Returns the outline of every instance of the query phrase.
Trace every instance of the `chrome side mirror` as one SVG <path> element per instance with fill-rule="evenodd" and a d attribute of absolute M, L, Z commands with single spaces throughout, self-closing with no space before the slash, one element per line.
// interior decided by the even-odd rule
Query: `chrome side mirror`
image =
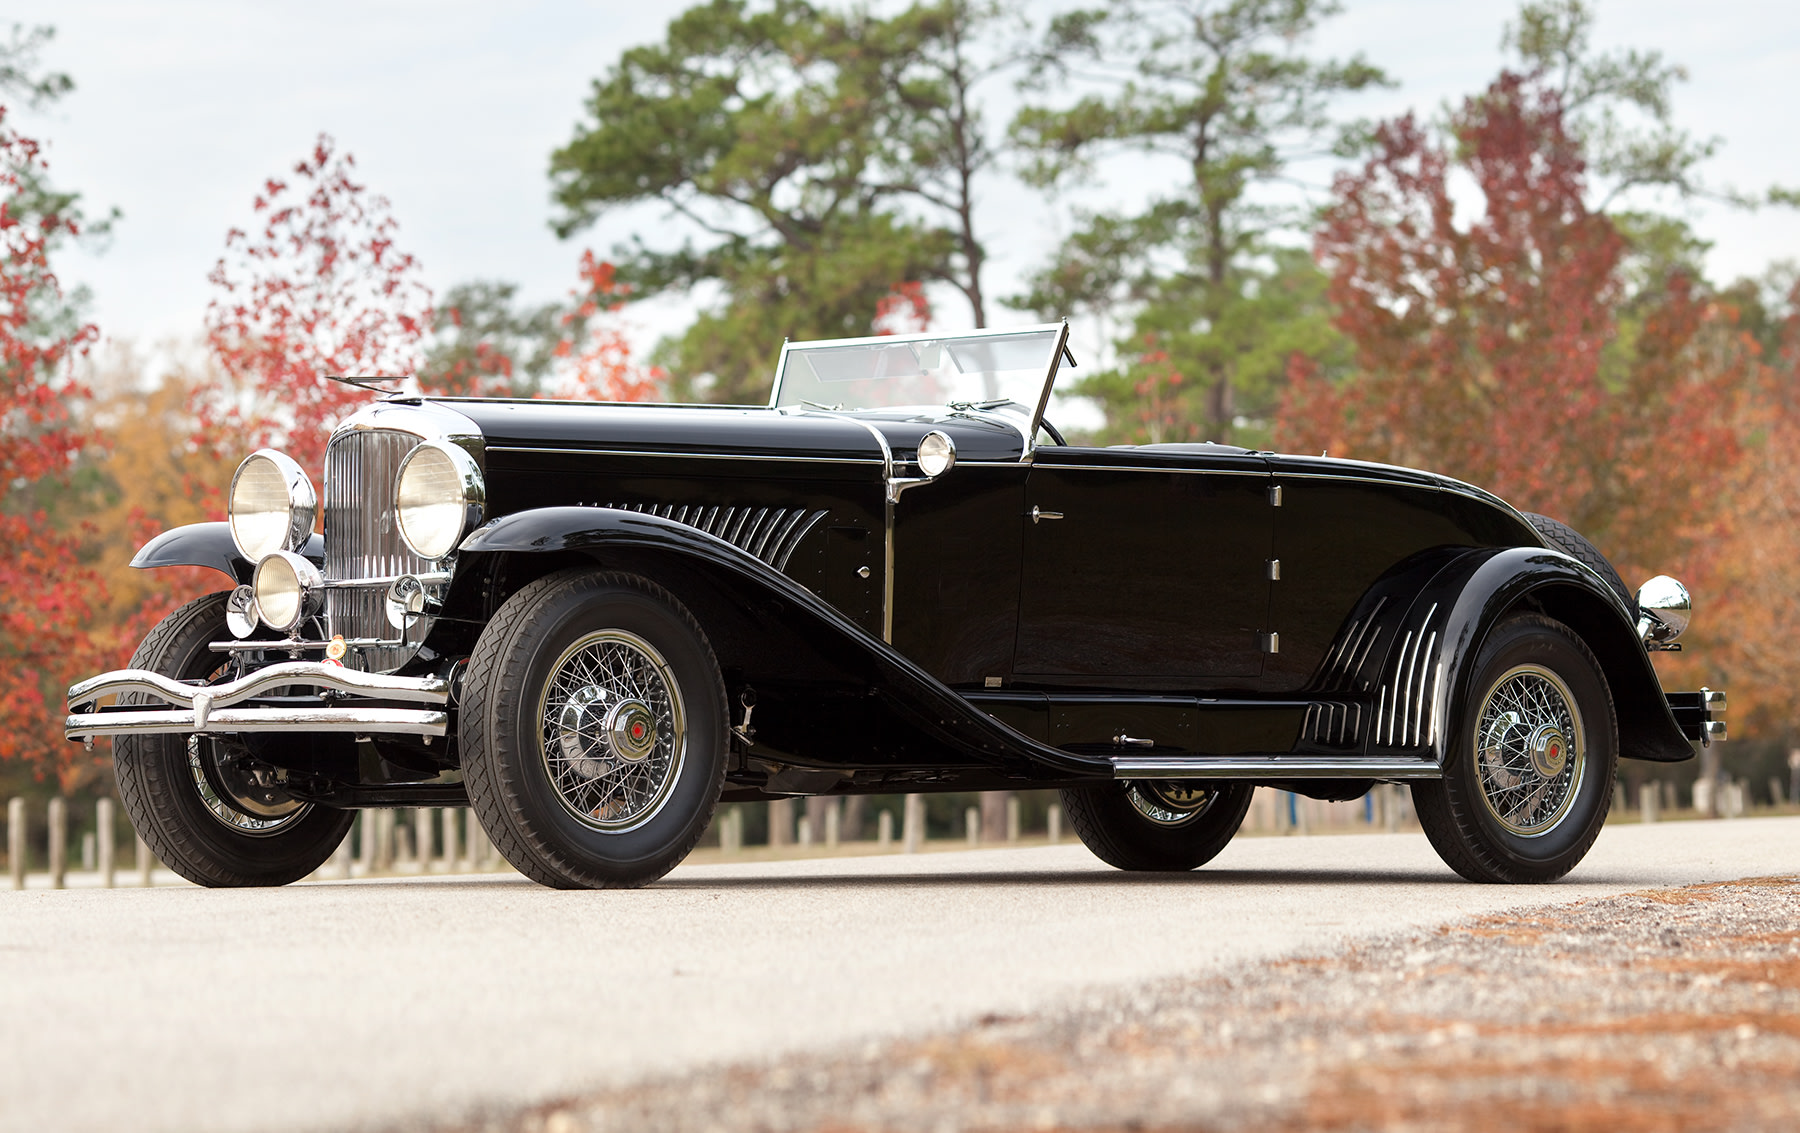
<path fill-rule="evenodd" d="M 1673 641 L 1683 633 L 1690 623 L 1693 610 L 1689 593 L 1682 583 L 1668 575 L 1658 575 L 1647 581 L 1637 592 L 1636 600 L 1640 613 L 1637 630 L 1641 639 L 1648 644 L 1665 644 Z"/>

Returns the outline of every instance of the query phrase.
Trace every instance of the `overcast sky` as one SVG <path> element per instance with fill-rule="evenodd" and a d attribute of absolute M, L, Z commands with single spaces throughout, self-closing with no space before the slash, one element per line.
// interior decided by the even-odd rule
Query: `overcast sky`
<path fill-rule="evenodd" d="M 210 293 L 205 278 L 231 225 L 247 222 L 250 198 L 264 177 L 282 173 L 325 131 L 355 156 L 366 182 L 391 200 L 403 247 L 417 255 L 434 290 L 474 277 L 514 280 L 534 299 L 558 298 L 572 286 L 580 248 L 604 249 L 637 229 L 653 242 L 668 229 L 657 211 L 638 211 L 562 243 L 549 232 L 547 155 L 571 135 L 589 84 L 626 46 L 657 39 L 677 6 L 615 0 L 479 3 L 460 0 L 324 0 L 303 5 L 202 0 L 13 0 L 5 19 L 58 29 L 44 63 L 74 76 L 77 91 L 51 109 L 21 113 L 16 124 L 49 140 L 55 182 L 83 193 L 90 206 L 121 208 L 124 217 L 103 255 L 72 255 L 62 263 L 65 282 L 92 288 L 95 316 L 108 336 L 147 344 L 196 334 Z M 1696 133 L 1721 135 L 1726 145 L 1708 172 L 1715 181 L 1746 187 L 1800 183 L 1800 117 L 1793 110 L 1800 67 L 1800 5 L 1763 0 L 1599 0 L 1598 42 L 1659 49 L 1692 72 L 1676 96 L 1679 121 Z M 1352 107 L 1376 116 L 1414 107 L 1427 111 L 1484 85 L 1500 67 L 1499 34 L 1514 5 L 1418 0 L 1347 0 L 1345 14 L 1327 24 L 1313 43 L 1317 55 L 1363 52 L 1402 84 Z M 1749 216 L 1709 207 L 1691 210 L 1699 233 L 1716 243 L 1709 268 L 1718 279 L 1761 273 L 1774 260 L 1800 258 L 1800 216 L 1767 211 Z M 1043 254 L 1062 222 L 1017 189 L 996 184 L 987 191 L 984 217 L 996 257 L 989 292 L 1005 294 Z M 683 312 L 667 307 L 638 316 L 643 336 L 677 325 Z"/>

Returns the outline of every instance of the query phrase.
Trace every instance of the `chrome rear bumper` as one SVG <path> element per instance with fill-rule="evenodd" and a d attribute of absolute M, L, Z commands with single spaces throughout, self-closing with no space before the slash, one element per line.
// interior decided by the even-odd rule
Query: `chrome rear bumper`
<path fill-rule="evenodd" d="M 234 681 L 206 686 L 187 684 L 147 670 L 129 669 L 102 674 L 69 687 L 64 737 L 74 740 L 104 735 L 221 732 L 348 732 L 444 736 L 448 728 L 449 681 L 436 677 L 402 677 L 362 672 L 320 662 L 294 661 L 272 665 Z M 408 709 L 358 704 L 352 699 L 341 705 L 230 707 L 275 689 L 306 688 L 338 696 L 436 705 L 436 709 Z M 99 708 L 99 698 L 126 693 L 145 694 L 172 706 L 164 709 L 135 705 Z"/>

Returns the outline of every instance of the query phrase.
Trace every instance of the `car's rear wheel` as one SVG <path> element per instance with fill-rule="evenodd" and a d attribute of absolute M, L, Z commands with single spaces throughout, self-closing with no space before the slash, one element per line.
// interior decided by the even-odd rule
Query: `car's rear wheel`
<path fill-rule="evenodd" d="M 1253 787 L 1237 783 L 1197 783 L 1157 780 L 1134 780 L 1063 790 L 1060 796 L 1073 828 L 1095 856 L 1117 868 L 1130 871 L 1190 871 L 1215 857 L 1235 835 L 1250 805 Z"/>
<path fill-rule="evenodd" d="M 319 867 L 341 843 L 355 816 L 349 812 L 302 802 L 276 787 L 259 784 L 248 773 L 248 753 L 229 736 L 127 735 L 113 739 L 119 797 L 133 825 L 158 859 L 186 879 L 208 887 L 277 886 L 303 878 Z M 130 665 L 186 681 L 211 681 L 225 674 L 224 658 L 209 648 L 210 642 L 230 639 L 225 613 L 226 593 L 220 592 L 188 602 L 157 625 L 135 652 Z M 146 699 L 132 693 L 127 700 Z"/>
<path fill-rule="evenodd" d="M 1617 727 L 1609 687 L 1595 658 L 1578 636 L 1562 623 L 1538 615 L 1521 615 L 1499 623 L 1477 654 L 1465 718 L 1459 722 L 1443 779 L 1413 784 L 1415 808 L 1430 842 L 1447 864 L 1469 880 L 1506 883 L 1548 882 L 1564 875 L 1585 856 L 1601 829 L 1609 809 L 1618 756 Z"/>
<path fill-rule="evenodd" d="M 595 571 L 567 571 L 531 583 L 509 599 L 483 631 L 463 682 L 458 736 L 472 808 L 495 845 L 519 871 L 546 885 L 569 888 L 636 887 L 655 881 L 683 859 L 703 835 L 721 790 L 728 739 L 727 705 L 718 665 L 703 631 L 675 598 L 641 576 Z"/>

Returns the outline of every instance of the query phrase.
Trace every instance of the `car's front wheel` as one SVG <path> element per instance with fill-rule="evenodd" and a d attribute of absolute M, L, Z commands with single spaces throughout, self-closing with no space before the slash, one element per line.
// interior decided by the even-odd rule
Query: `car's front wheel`
<path fill-rule="evenodd" d="M 471 805 L 496 847 L 523 873 L 545 885 L 567 888 L 636 887 L 654 881 L 682 860 L 704 834 L 722 786 L 728 740 L 727 706 L 718 664 L 701 628 L 673 596 L 639 575 L 579 570 L 558 573 L 524 587 L 504 604 L 482 633 L 463 682 L 458 733 Z"/>
<path fill-rule="evenodd" d="M 1466 715 L 1459 725 L 1442 779 L 1413 785 L 1415 808 L 1425 833 L 1443 860 L 1466 879 L 1483 882 L 1522 883 L 1551 881 L 1564 875 L 1584 857 L 1598 835 L 1609 809 L 1618 756 L 1617 728 L 1609 687 L 1594 656 L 1568 626 L 1545 617 L 1523 614 L 1496 625 L 1477 655 Z"/>
<path fill-rule="evenodd" d="M 277 787 L 257 783 L 248 770 L 248 753 L 229 736 L 121 735 L 113 741 L 119 796 L 133 825 L 158 859 L 191 882 L 214 887 L 282 885 L 304 877 L 320 866 L 340 844 L 353 821 L 353 813 L 299 801 Z M 135 652 L 130 665 L 188 682 L 212 682 L 229 674 L 224 657 L 210 649 L 210 642 L 230 639 L 226 618 L 226 593 L 220 592 L 188 602 L 157 625 Z M 143 699 L 141 694 L 128 694 L 127 701 Z"/>
<path fill-rule="evenodd" d="M 1085 845 L 1098 857 L 1117 868 L 1130 871 L 1188 871 L 1214 858 L 1235 835 L 1250 805 L 1253 788 L 1246 784 L 1144 780 L 1116 782 L 1089 787 L 1064 789 L 1060 795 L 1071 824 Z"/>

